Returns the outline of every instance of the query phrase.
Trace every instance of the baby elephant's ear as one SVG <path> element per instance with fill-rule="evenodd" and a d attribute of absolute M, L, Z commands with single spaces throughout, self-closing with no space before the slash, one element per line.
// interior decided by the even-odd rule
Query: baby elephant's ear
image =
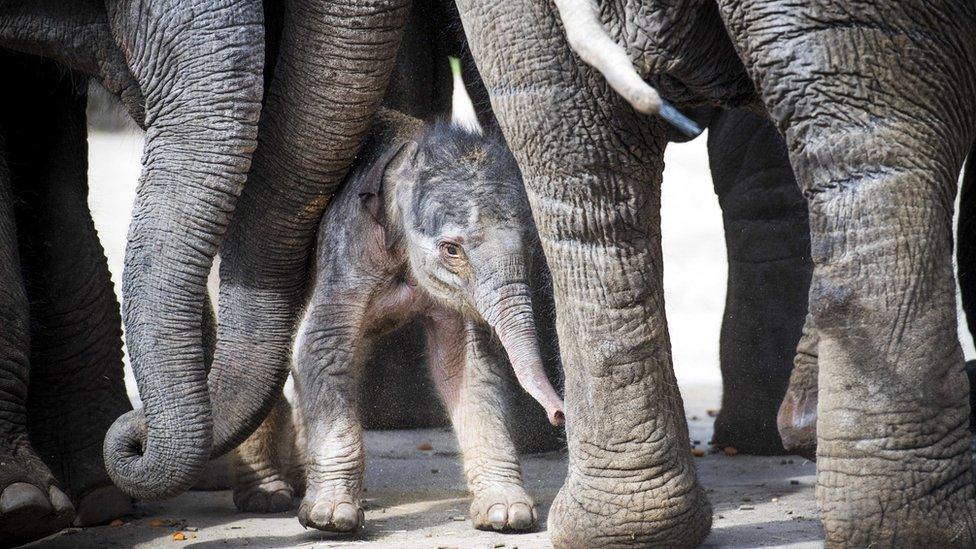
<path fill-rule="evenodd" d="M 408 160 L 416 153 L 417 145 L 414 141 L 406 141 L 395 145 L 383 153 L 365 174 L 359 194 L 363 208 L 367 211 L 373 220 L 385 228 L 386 224 L 386 216 L 384 194 L 384 181 L 387 176 L 395 177 L 402 172 Z"/>

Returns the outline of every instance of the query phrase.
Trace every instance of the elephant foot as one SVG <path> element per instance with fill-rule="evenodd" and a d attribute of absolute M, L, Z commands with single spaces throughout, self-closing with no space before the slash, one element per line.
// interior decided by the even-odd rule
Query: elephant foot
<path fill-rule="evenodd" d="M 812 461 L 816 461 L 817 437 L 816 426 L 817 422 L 818 388 L 816 384 L 796 384 L 791 382 L 777 415 L 777 426 L 783 445 L 789 452 L 803 457 Z"/>
<path fill-rule="evenodd" d="M 933 483 L 943 479 L 923 479 L 902 474 L 893 484 L 890 478 L 863 477 L 864 471 L 849 471 L 859 480 L 853 480 L 851 475 L 838 473 L 833 465 L 824 457 L 818 465 L 818 502 L 823 511 L 822 518 L 825 534 L 825 548 L 854 547 L 916 547 L 969 548 L 976 547 L 976 499 L 970 474 L 955 478 L 942 487 Z M 825 481 L 838 484 L 825 487 Z"/>
<path fill-rule="evenodd" d="M 73 525 L 80 527 L 94 526 L 108 523 L 115 519 L 133 512 L 132 499 L 123 493 L 113 485 L 94 489 L 80 499 L 76 505 L 77 509 Z"/>
<path fill-rule="evenodd" d="M 337 492 L 324 492 L 318 497 L 307 494 L 300 506 L 298 514 L 299 522 L 305 527 L 311 527 L 325 531 L 343 533 L 355 533 L 365 525 L 364 513 L 357 500 L 347 493 Z"/>
<path fill-rule="evenodd" d="M 524 490 L 521 485 L 498 485 L 477 491 L 470 507 L 470 515 L 475 529 L 516 532 L 523 532 L 533 530 L 537 525 L 538 520 L 534 501 Z"/>
<path fill-rule="evenodd" d="M 690 489 L 684 491 L 670 485 L 652 490 L 638 490 L 648 484 L 630 485 L 622 481 L 614 484 L 614 492 L 583 488 L 603 482 L 589 483 L 578 480 L 570 473 L 551 506 L 548 521 L 548 530 L 555 549 L 622 547 L 651 547 L 690 548 L 699 546 L 711 530 L 712 508 L 700 486 L 694 481 Z"/>
<path fill-rule="evenodd" d="M 0 494 L 0 546 L 14 546 L 44 537 L 57 532 L 70 525 L 74 515 L 74 509 L 68 497 L 56 486 L 50 485 L 45 491 L 34 484 L 26 482 L 14 482 L 5 487 Z"/>
<path fill-rule="evenodd" d="M 0 445 L 0 547 L 7 547 L 21 544 L 50 535 L 70 525 L 75 515 L 75 510 L 69 498 L 55 483 L 54 476 L 29 445 L 21 441 Z"/>
<path fill-rule="evenodd" d="M 265 480 L 258 483 L 234 486 L 233 500 L 236 506 L 241 512 L 258 513 L 275 513 L 287 511 L 293 509 L 294 491 L 291 485 L 281 480 Z"/>
<path fill-rule="evenodd" d="M 776 397 L 762 398 L 753 394 L 746 402 L 723 397 L 723 405 L 714 424 L 714 432 L 711 444 L 720 447 L 734 447 L 739 453 L 754 455 L 779 455 L 791 453 L 785 448 L 777 427 L 777 411 L 780 405 L 780 398 Z"/>

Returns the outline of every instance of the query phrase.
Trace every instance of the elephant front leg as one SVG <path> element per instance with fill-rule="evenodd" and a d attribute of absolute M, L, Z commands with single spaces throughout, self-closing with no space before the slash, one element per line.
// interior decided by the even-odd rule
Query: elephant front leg
<path fill-rule="evenodd" d="M 8 147 L 14 189 L 21 263 L 30 307 L 31 331 L 31 375 L 28 404 L 28 426 L 34 447 L 66 489 L 76 508 L 75 525 L 82 526 L 101 524 L 131 512 L 131 499 L 118 490 L 106 474 L 101 445 L 111 424 L 131 407 L 124 387 L 120 313 L 106 261 L 88 206 L 85 94 L 77 92 L 75 83 L 65 77 L 63 68 L 51 62 L 24 56 L 25 68 L 16 109 L 7 115 Z"/>
<path fill-rule="evenodd" d="M 353 306 L 343 306 L 336 303 L 360 303 L 366 300 L 363 296 L 353 299 L 317 295 L 305 322 L 307 327 L 301 338 L 294 375 L 305 424 L 306 452 L 306 492 L 297 514 L 302 526 L 337 532 L 355 532 L 365 524 L 361 503 L 365 457 L 363 431 L 357 412 L 357 399 L 362 358 L 363 309 Z"/>
<path fill-rule="evenodd" d="M 504 358 L 504 350 L 494 343 L 488 327 L 464 320 L 454 313 L 441 310 L 436 319 L 428 319 L 425 323 L 427 333 L 429 365 L 434 381 L 449 412 L 462 454 L 468 485 L 474 497 L 470 509 L 471 521 L 477 530 L 526 531 L 536 527 L 537 519 L 534 501 L 524 490 L 517 451 L 506 425 L 507 402 L 511 397 L 503 392 L 508 385 L 504 369 L 509 367 Z"/>
<path fill-rule="evenodd" d="M 665 132 L 657 120 L 640 117 L 601 83 L 601 79 L 570 51 L 551 5 L 545 2 L 499 3 L 465 0 L 458 5 L 471 48 L 488 90 L 500 125 L 522 171 L 536 223 L 552 275 L 558 333 L 565 372 L 565 398 L 569 458 L 567 479 L 551 508 L 548 527 L 555 547 L 663 546 L 694 547 L 709 533 L 712 510 L 697 479 L 683 407 L 673 371 L 664 308 L 659 208 Z"/>
<path fill-rule="evenodd" d="M 234 477 L 233 496 L 236 507 L 241 511 L 256 513 L 273 513 L 291 510 L 295 493 L 303 488 L 291 483 L 292 468 L 304 466 L 297 459 L 295 430 L 292 420 L 292 407 L 282 394 L 269 415 L 254 433 L 232 452 Z"/>
<path fill-rule="evenodd" d="M 0 134 L 0 278 L 3 282 L 0 291 L 0 413 L 0 546 L 14 546 L 49 535 L 69 525 L 74 517 L 74 510 L 69 499 L 57 486 L 53 475 L 31 446 L 27 430 L 27 396 L 30 368 L 29 356 L 30 346 L 28 301 L 22 279 L 10 179 L 6 159 L 5 135 Z M 0 55 L 0 64 L 5 71 L 12 69 L 5 56 Z M 4 100 L 9 99 L 5 93 L 15 88 L 0 90 Z M 0 117 L 0 129 L 4 126 Z"/>
<path fill-rule="evenodd" d="M 973 481 L 968 384 L 957 334 L 951 249 L 953 206 L 957 176 L 974 137 L 976 38 L 967 30 L 976 27 L 976 12 L 970 2 L 910 3 L 884 1 L 865 4 L 863 11 L 841 13 L 819 1 L 784 10 L 775 3 L 722 2 L 731 32 L 769 110 L 785 133 L 793 166 L 809 205 L 814 269 L 809 307 L 818 332 L 817 493 L 828 547 L 976 547 L 976 492 Z M 769 9 L 776 13 L 776 29 L 767 26 Z"/>

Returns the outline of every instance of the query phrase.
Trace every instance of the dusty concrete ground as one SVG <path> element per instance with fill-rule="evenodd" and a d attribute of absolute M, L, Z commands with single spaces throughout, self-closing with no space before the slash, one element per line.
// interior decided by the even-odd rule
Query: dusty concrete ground
<path fill-rule="evenodd" d="M 28 546 L 36 549 L 114 547 L 242 547 L 265 548 L 299 547 L 400 548 L 551 548 L 544 527 L 547 510 L 565 475 L 566 456 L 563 451 L 527 457 L 524 461 L 525 484 L 537 500 L 542 527 L 537 533 L 510 535 L 472 530 L 467 515 L 469 502 L 452 432 L 444 430 L 370 432 L 367 436 L 367 527 L 358 537 L 346 538 L 301 528 L 293 512 L 268 515 L 245 515 L 235 511 L 230 492 L 192 492 L 168 501 L 139 503 L 137 516 L 127 517 L 122 525 L 70 530 Z M 797 457 L 757 457 L 710 452 L 694 461 L 714 507 L 714 526 L 704 547 L 821 547 L 822 536 L 813 496 L 814 464 Z M 713 419 L 707 414 L 718 407 L 719 391 L 716 386 L 695 386 L 682 389 L 693 442 L 707 452 Z M 173 541 L 175 532 L 182 532 L 186 541 Z M 418 447 L 428 442 L 432 450 L 420 451 Z"/>

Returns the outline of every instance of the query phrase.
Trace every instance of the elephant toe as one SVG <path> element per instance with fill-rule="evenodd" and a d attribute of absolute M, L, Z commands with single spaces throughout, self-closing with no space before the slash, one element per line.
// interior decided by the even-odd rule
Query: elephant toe
<path fill-rule="evenodd" d="M 364 513 L 360 506 L 348 495 L 337 495 L 339 496 L 314 499 L 305 498 L 299 510 L 299 522 L 306 527 L 311 527 L 325 531 L 341 533 L 354 533 L 363 527 L 365 523 Z"/>
<path fill-rule="evenodd" d="M 53 512 L 53 507 L 39 487 L 23 482 L 16 482 L 7 487 L 0 495 L 0 512 L 6 517 L 23 514 L 47 514 Z"/>
<path fill-rule="evenodd" d="M 492 489 L 476 495 L 471 506 L 471 516 L 473 525 L 476 529 L 485 530 L 520 532 L 532 530 L 537 526 L 537 516 L 534 502 L 531 497 L 527 495 L 522 487 L 513 485 Z"/>
<path fill-rule="evenodd" d="M 36 485 L 25 482 L 14 482 L 6 487 L 0 494 L 0 545 L 5 546 L 18 544 L 43 537 L 56 532 L 69 525 L 74 517 L 74 509 L 69 499 L 61 490 L 54 486 L 50 487 L 47 494 Z"/>

